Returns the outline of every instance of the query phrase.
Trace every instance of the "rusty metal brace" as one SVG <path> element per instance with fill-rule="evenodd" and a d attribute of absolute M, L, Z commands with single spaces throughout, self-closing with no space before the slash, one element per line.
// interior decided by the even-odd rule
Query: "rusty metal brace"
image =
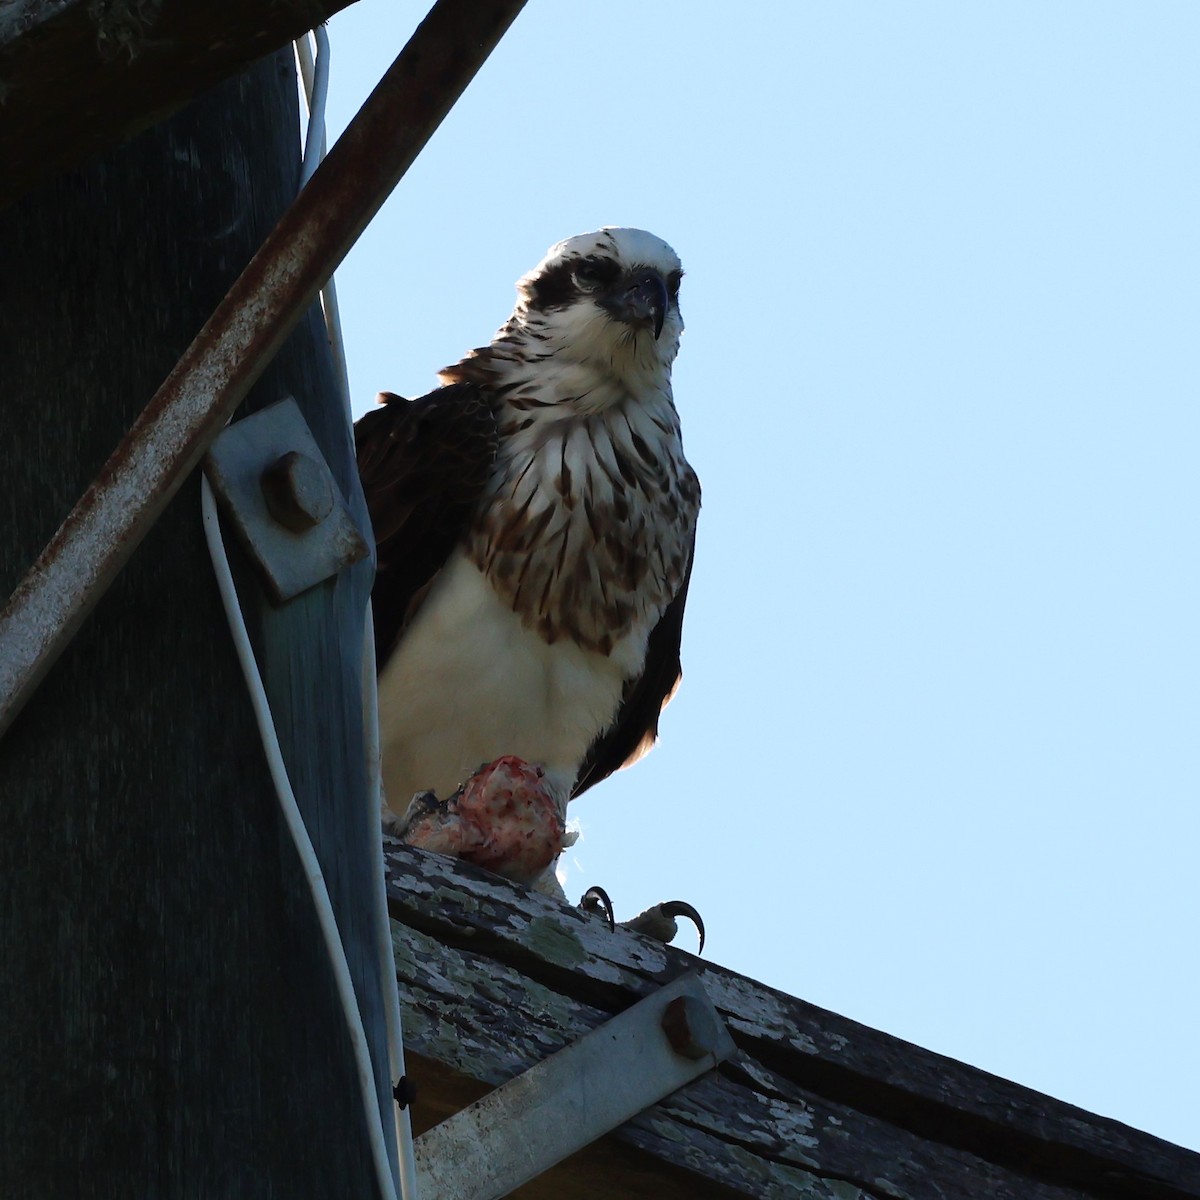
<path fill-rule="evenodd" d="M 695 973 L 685 974 L 416 1139 L 416 1170 L 420 1195 L 441 1200 L 492 1200 L 504 1196 L 730 1057 L 736 1049 L 733 1040 Z"/>
<path fill-rule="evenodd" d="M 9 600 L 0 618 L 0 735 L 8 728 L 82 623 L 330 276 L 519 12 L 526 0 L 438 0 L 310 181 L 273 230 Z"/>

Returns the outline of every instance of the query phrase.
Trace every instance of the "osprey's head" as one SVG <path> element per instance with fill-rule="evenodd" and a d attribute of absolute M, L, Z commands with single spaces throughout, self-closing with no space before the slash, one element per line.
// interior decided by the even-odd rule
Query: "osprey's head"
<path fill-rule="evenodd" d="M 519 300 L 505 332 L 530 334 L 540 343 L 539 350 L 556 358 L 601 368 L 630 384 L 668 379 L 683 328 L 678 301 L 683 266 L 672 248 L 656 236 L 638 229 L 607 227 L 595 232 L 575 236 L 554 245 L 540 263 L 518 282 Z"/>
<path fill-rule="evenodd" d="M 683 273 L 678 256 L 664 241 L 643 230 L 609 227 L 576 236 L 556 244 L 534 269 L 518 280 L 518 301 L 512 314 L 488 346 L 473 350 L 459 362 L 439 372 L 442 383 L 473 382 L 502 387 L 511 404 L 530 399 L 541 415 L 525 422 L 555 421 L 565 413 L 579 415 L 599 413 L 632 397 L 640 404 L 657 395 L 671 407 L 670 373 L 683 328 L 677 297 Z"/>

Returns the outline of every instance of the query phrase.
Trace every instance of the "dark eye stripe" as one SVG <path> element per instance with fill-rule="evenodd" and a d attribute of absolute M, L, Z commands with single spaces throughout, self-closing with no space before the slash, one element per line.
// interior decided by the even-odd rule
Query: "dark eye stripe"
<path fill-rule="evenodd" d="M 540 311 L 567 307 L 581 295 L 598 288 L 609 287 L 618 282 L 622 274 L 621 266 L 613 259 L 597 255 L 590 255 L 582 257 L 571 257 L 555 263 L 529 284 L 528 294 L 531 308 Z M 671 302 L 677 301 L 683 271 L 677 269 L 669 272 L 665 279 Z"/>
<path fill-rule="evenodd" d="M 620 274 L 620 268 L 613 260 L 598 256 L 590 256 L 583 258 L 570 258 L 557 263 L 546 269 L 530 286 L 530 306 L 541 311 L 567 306 L 581 294 L 581 283 L 590 288 L 607 286 L 616 281 Z"/>
<path fill-rule="evenodd" d="M 572 262 L 564 261 L 553 265 L 532 281 L 530 288 L 530 301 L 533 308 L 543 310 L 565 306 L 578 296 L 578 289 L 574 276 Z"/>

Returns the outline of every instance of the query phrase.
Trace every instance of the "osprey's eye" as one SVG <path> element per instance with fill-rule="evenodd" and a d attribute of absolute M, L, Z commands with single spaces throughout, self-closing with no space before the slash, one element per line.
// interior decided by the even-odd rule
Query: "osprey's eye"
<path fill-rule="evenodd" d="M 605 284 L 611 275 L 611 271 L 606 271 L 602 265 L 593 259 L 583 259 L 574 269 L 574 277 L 578 284 L 586 290 L 596 290 Z"/>

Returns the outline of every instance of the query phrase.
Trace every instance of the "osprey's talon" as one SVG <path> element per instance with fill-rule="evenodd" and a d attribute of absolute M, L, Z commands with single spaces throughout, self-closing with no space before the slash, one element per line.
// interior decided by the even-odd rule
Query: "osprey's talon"
<path fill-rule="evenodd" d="M 637 916 L 621 923 L 622 927 L 644 934 L 666 943 L 672 942 L 678 931 L 676 917 L 684 917 L 695 923 L 699 936 L 698 954 L 703 952 L 705 940 L 705 927 L 698 911 L 685 901 L 675 900 L 654 905 Z"/>
<path fill-rule="evenodd" d="M 403 815 L 396 812 L 385 803 L 381 806 L 381 823 L 384 834 L 404 840 L 411 823 L 439 808 L 439 802 L 434 791 L 424 791 L 415 793 Z"/>
<path fill-rule="evenodd" d="M 694 923 L 699 935 L 699 948 L 697 953 L 702 953 L 705 941 L 705 927 L 698 911 L 687 902 L 676 900 L 656 904 L 633 918 L 619 923 L 621 927 L 651 937 L 668 944 L 672 942 L 678 931 L 676 917 L 685 917 Z M 578 905 L 586 914 L 604 919 L 611 930 L 615 930 L 614 911 L 610 897 L 602 887 L 592 886 L 585 892 Z"/>
<path fill-rule="evenodd" d="M 598 886 L 592 886 L 585 892 L 578 905 L 587 914 L 593 916 L 602 916 L 606 922 L 611 932 L 615 929 L 614 909 L 610 898 L 605 890 Z"/>

